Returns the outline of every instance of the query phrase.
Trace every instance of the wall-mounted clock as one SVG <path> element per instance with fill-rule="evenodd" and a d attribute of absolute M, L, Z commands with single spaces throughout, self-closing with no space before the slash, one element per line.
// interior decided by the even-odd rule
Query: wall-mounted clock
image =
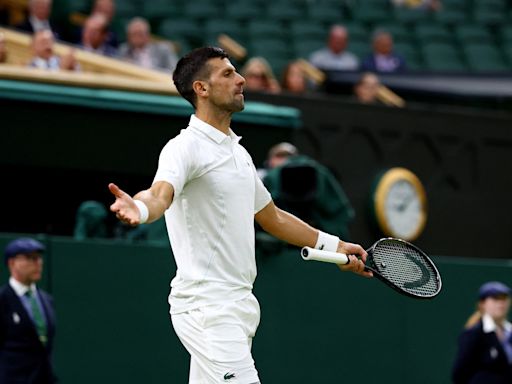
<path fill-rule="evenodd" d="M 407 169 L 398 167 L 389 169 L 378 178 L 373 194 L 373 209 L 378 227 L 386 236 L 395 237 L 410 241 L 415 240 L 424 230 L 427 218 L 427 199 L 425 190 L 421 181 L 414 173 Z"/>

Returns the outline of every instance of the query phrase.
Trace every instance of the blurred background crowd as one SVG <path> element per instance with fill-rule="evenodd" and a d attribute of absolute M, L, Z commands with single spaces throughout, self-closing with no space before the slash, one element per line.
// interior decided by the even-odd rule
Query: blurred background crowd
<path fill-rule="evenodd" d="M 204 0 L 189 2 L 182 0 L 157 0 L 144 2 L 140 0 L 2 0 L 0 4 L 0 25 L 33 35 L 32 58 L 26 65 L 52 70 L 61 69 L 81 71 L 73 52 L 79 49 L 122 60 L 150 69 L 171 72 L 180 56 L 193 48 L 204 45 L 221 45 L 230 52 L 234 62 L 247 80 L 247 89 L 259 92 L 302 94 L 322 90 L 320 85 L 328 71 L 364 73 L 353 85 L 349 92 L 363 103 L 378 102 L 379 77 L 365 74 L 387 74 L 447 72 L 456 74 L 505 73 L 512 71 L 512 4 L 507 0 L 279 0 L 272 2 L 261 0 L 242 0 L 233 2 Z M 70 46 L 68 53 L 57 56 L 52 49 L 55 40 Z M 0 35 L 0 62 L 9 62 L 9 55 Z"/>

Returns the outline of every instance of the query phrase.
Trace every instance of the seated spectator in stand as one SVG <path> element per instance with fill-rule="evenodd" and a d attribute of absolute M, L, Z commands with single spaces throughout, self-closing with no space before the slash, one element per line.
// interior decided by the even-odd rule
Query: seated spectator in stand
<path fill-rule="evenodd" d="M 309 92 L 313 88 L 306 77 L 304 72 L 301 66 L 297 61 L 293 61 L 288 64 L 283 72 L 282 80 L 281 84 L 282 90 L 289 93 L 298 94 L 303 94 Z"/>
<path fill-rule="evenodd" d="M 326 47 L 312 53 L 309 59 L 312 65 L 313 65 L 319 69 L 327 71 L 354 71 L 358 69 L 359 65 L 359 60 L 356 55 L 346 50 L 349 38 L 348 31 L 341 25 L 334 25 L 330 29 Z"/>
<path fill-rule="evenodd" d="M 368 71 L 380 73 L 388 73 L 401 72 L 405 71 L 406 67 L 404 58 L 398 55 L 393 52 L 393 40 L 392 36 L 389 32 L 382 30 L 377 30 L 373 36 L 373 53 L 363 60 L 361 67 L 361 71 Z"/>
<path fill-rule="evenodd" d="M 44 30 L 35 32 L 32 42 L 32 59 L 28 66 L 52 71 L 64 70 L 75 71 L 79 70 L 79 67 L 74 55 L 74 50 L 70 49 L 66 55 L 62 57 L 55 55 L 53 50 L 54 40 L 52 32 L 49 30 Z"/>
<path fill-rule="evenodd" d="M 150 39 L 150 28 L 149 24 L 145 19 L 137 17 L 131 20 L 127 27 L 127 42 L 122 44 L 119 49 L 119 54 L 120 58 L 124 59 L 140 66 L 151 69 L 158 69 L 173 72 L 178 59 L 176 54 L 167 43 L 153 43 Z"/>
<path fill-rule="evenodd" d="M 7 51 L 4 34 L 0 32 L 0 64 L 2 63 L 6 63 L 7 61 Z"/>
<path fill-rule="evenodd" d="M 381 84 L 380 81 L 376 75 L 372 73 L 363 73 L 360 78 L 358 82 L 354 85 L 354 94 L 357 101 L 363 104 L 381 104 L 377 96 L 379 88 Z"/>
<path fill-rule="evenodd" d="M 91 15 L 102 14 L 106 19 L 106 25 L 107 23 L 106 32 L 106 44 L 118 49 L 119 41 L 116 34 L 111 28 L 115 14 L 116 9 L 114 0 L 96 0 L 93 5 Z"/>
<path fill-rule="evenodd" d="M 267 60 L 262 57 L 255 57 L 248 60 L 248 62 L 242 67 L 241 72 L 246 81 L 244 89 L 250 91 L 273 93 L 273 94 L 281 92 L 280 86 L 274 75 L 272 69 Z"/>
<path fill-rule="evenodd" d="M 437 11 L 441 9 L 442 5 L 441 0 L 391 0 L 393 4 L 398 7 L 405 7 L 413 9 L 421 9 L 431 11 Z"/>
<path fill-rule="evenodd" d="M 87 19 L 82 30 L 82 35 L 81 46 L 84 50 L 106 56 L 113 57 L 117 55 L 117 51 L 115 47 L 111 45 L 107 42 L 108 35 L 107 26 L 108 26 L 106 17 L 102 13 L 97 13 L 87 18 Z"/>
<path fill-rule="evenodd" d="M 30 0 L 28 4 L 28 13 L 27 17 L 23 23 L 16 26 L 17 29 L 31 34 L 43 30 L 51 30 L 56 39 L 60 37 L 61 31 L 59 27 L 49 20 L 52 7 L 52 0 Z"/>

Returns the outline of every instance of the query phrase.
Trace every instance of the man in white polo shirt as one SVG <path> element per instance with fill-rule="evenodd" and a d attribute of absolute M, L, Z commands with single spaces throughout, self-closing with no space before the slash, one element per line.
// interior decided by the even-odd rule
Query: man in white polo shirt
<path fill-rule="evenodd" d="M 250 155 L 239 143 L 240 138 L 230 129 L 231 115 L 244 109 L 243 87 L 246 81 L 235 69 L 222 48 L 202 47 L 191 52 L 179 60 L 172 78 L 180 94 L 194 106 L 195 114 L 191 116 L 189 126 L 165 145 L 161 152 L 157 171 L 151 187 L 136 194 L 133 198 L 113 184 L 108 187 L 116 199 L 110 208 L 121 221 L 133 225 L 155 221 L 165 214 L 169 237 L 177 266 L 176 275 L 172 281 L 169 299 L 173 327 L 185 347 L 191 355 L 189 383 L 234 383 L 247 384 L 260 383 L 251 352 L 251 343 L 259 322 L 259 304 L 251 292 L 256 274 L 254 220 L 265 230 L 280 239 L 300 247 L 309 246 L 350 254 L 351 263 L 339 267 L 368 277 L 372 274 L 364 271 L 365 251 L 361 246 L 341 241 L 337 237 L 318 231 L 294 216 L 276 207 L 258 176 Z"/>

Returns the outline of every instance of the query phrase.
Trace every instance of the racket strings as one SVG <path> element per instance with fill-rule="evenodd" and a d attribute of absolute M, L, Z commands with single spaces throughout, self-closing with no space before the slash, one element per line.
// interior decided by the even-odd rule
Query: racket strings
<path fill-rule="evenodd" d="M 436 269 L 423 254 L 416 249 L 404 243 L 397 241 L 383 241 L 374 248 L 373 255 L 373 260 L 374 268 L 384 277 L 397 287 L 417 296 L 432 296 L 438 293 L 440 287 Z"/>

